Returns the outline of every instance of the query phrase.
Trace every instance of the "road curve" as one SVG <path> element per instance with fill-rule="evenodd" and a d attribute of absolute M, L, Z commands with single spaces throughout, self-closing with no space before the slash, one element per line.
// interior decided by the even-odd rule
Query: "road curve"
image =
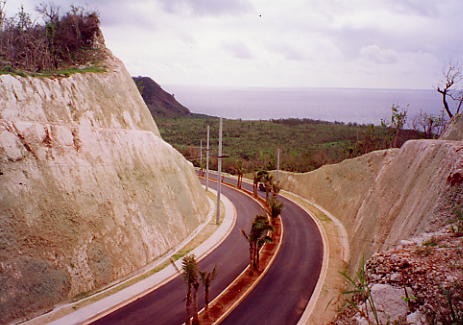
<path fill-rule="evenodd" d="M 254 200 L 239 192 L 226 186 L 222 186 L 222 191 L 232 202 L 235 206 L 237 211 L 237 220 L 234 228 L 222 244 L 205 257 L 200 263 L 201 270 L 211 270 L 216 264 L 218 274 L 211 287 L 211 299 L 215 297 L 227 287 L 245 268 L 248 262 L 248 248 L 247 243 L 240 232 L 241 229 L 249 229 L 252 220 L 255 215 L 262 212 L 261 208 Z M 186 288 L 182 277 L 178 276 L 151 293 L 131 303 L 92 323 L 93 324 L 180 324 L 185 321 L 185 301 Z M 203 308 L 203 293 L 201 290 L 198 295 L 199 308 Z M 210 187 L 215 188 L 218 183 L 210 182 Z"/>
<path fill-rule="evenodd" d="M 291 201 L 279 196 L 284 205 L 282 215 L 284 234 L 280 250 L 269 270 L 255 288 L 221 324 L 229 325 L 234 324 L 264 324 L 269 325 L 296 324 L 300 318 L 314 290 L 321 271 L 323 255 L 323 244 L 321 235 L 315 222 L 303 209 Z M 243 187 L 252 191 L 252 185 L 243 183 Z M 232 178 L 225 181 L 236 182 Z"/>

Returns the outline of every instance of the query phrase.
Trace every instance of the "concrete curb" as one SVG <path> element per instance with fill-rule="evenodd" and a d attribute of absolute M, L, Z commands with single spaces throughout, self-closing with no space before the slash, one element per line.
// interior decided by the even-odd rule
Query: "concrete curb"
<path fill-rule="evenodd" d="M 105 316 L 115 310 L 122 307 L 143 296 L 155 290 L 178 275 L 173 265 L 169 265 L 158 272 L 136 283 L 113 294 L 81 308 L 58 319 L 50 321 L 50 313 L 38 317 L 24 323 L 30 325 L 47 323 L 55 325 L 87 324 Z M 237 216 L 236 209 L 229 199 L 224 195 L 221 200 L 225 207 L 225 215 L 222 223 L 209 238 L 189 253 L 196 255 L 198 260 L 202 259 L 224 241 L 235 225 Z M 215 205 L 210 198 L 211 206 L 207 220 L 201 225 L 186 239 L 174 249 L 170 250 L 169 254 L 148 267 L 151 269 L 168 261 L 171 255 L 183 247 L 210 223 L 215 213 Z M 133 277 L 98 293 L 101 294 L 133 279 Z M 178 267 L 181 267 L 181 259 L 175 262 Z M 135 277 L 142 275 L 144 273 L 138 273 Z M 59 312 L 59 308 L 51 312 Z M 61 307 L 69 307 L 69 304 Z"/>

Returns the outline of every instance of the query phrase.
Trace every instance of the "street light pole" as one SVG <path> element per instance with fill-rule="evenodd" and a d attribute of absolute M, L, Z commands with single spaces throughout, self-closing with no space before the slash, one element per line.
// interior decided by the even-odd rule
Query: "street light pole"
<path fill-rule="evenodd" d="M 280 148 L 277 148 L 277 164 L 276 168 L 278 172 L 280 169 L 280 152 L 281 152 Z"/>
<path fill-rule="evenodd" d="M 203 165 L 202 166 L 203 157 L 203 153 L 202 140 L 200 140 L 200 166 L 199 166 L 201 171 L 202 171 Z"/>
<path fill-rule="evenodd" d="M 216 225 L 218 225 L 220 220 L 220 206 L 221 186 L 221 177 L 222 157 L 222 118 L 220 118 L 219 123 L 219 136 L 218 157 L 218 189 L 217 200 L 216 221 Z"/>
<path fill-rule="evenodd" d="M 208 191 L 209 187 L 209 149 L 210 151 L 209 145 L 209 141 L 210 127 L 208 124 L 207 129 L 207 139 L 206 156 L 206 191 Z"/>

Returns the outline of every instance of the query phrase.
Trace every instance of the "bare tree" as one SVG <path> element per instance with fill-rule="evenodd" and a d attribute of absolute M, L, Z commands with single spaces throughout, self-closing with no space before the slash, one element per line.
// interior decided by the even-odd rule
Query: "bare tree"
<path fill-rule="evenodd" d="M 6 0 L 0 0 L 0 33 L 3 29 L 3 27 L 6 16 L 5 14 Z"/>
<path fill-rule="evenodd" d="M 447 121 L 446 120 L 444 110 L 442 110 L 440 114 L 430 114 L 423 112 L 421 112 L 412 119 L 411 123 L 412 129 L 423 132 L 426 138 L 437 138 L 440 136 L 444 129 Z"/>
<path fill-rule="evenodd" d="M 41 3 L 35 7 L 35 10 L 42 15 L 42 18 L 45 24 L 56 23 L 59 19 L 59 6 L 56 5 L 50 2 L 43 2 Z"/>
<path fill-rule="evenodd" d="M 463 100 L 463 90 L 459 87 L 461 87 L 460 83 L 463 79 L 462 68 L 460 64 L 455 64 L 451 63 L 444 72 L 443 75 L 444 79 L 441 85 L 437 86 L 436 90 L 442 95 L 442 100 L 444 108 L 450 118 L 452 118 L 455 114 L 459 114 L 462 106 Z M 456 108 L 455 112 L 452 112 L 452 109 L 449 104 L 448 99 L 450 99 L 456 102 Z"/>

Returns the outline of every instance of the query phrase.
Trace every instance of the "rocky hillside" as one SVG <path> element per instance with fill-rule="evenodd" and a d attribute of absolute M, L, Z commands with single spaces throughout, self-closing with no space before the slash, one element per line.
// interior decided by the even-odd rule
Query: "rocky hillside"
<path fill-rule="evenodd" d="M 351 257 L 348 266 L 349 273 L 353 275 L 364 255 L 366 259 L 378 252 L 386 253 L 391 258 L 401 241 L 417 238 L 409 243 L 420 246 L 425 240 L 419 238 L 427 238 L 436 233 L 436 241 L 445 242 L 448 238 L 460 241 L 459 237 L 451 234 L 456 218 L 455 211 L 463 206 L 463 141 L 456 136 L 462 132 L 454 129 L 462 127 L 455 119 L 446 133 L 452 135 L 452 140 L 445 138 L 438 140 L 415 140 L 406 142 L 400 149 L 387 150 L 374 152 L 333 165 L 327 165 L 309 173 L 301 174 L 275 171 L 274 176 L 286 190 L 291 191 L 321 206 L 341 221 L 348 235 Z M 456 277 L 451 284 L 463 287 L 463 279 Z M 461 243 L 452 241 L 452 245 L 461 248 Z M 408 273 L 414 273 L 413 269 L 407 269 Z M 444 271 L 449 265 L 442 265 Z"/>
<path fill-rule="evenodd" d="M 153 117 L 184 117 L 191 114 L 189 110 L 178 102 L 173 95 L 170 94 L 165 91 L 154 81 L 148 77 L 140 77 L 142 76 L 133 78 L 143 99 L 148 107 Z"/>
<path fill-rule="evenodd" d="M 157 128 L 133 81 L 121 62 L 108 54 L 105 64 L 107 72 L 78 74 L 65 78 L 37 78 L 6 75 L 0 76 L 0 281 L 0 323 L 27 318 L 44 311 L 79 294 L 99 288 L 113 281 L 123 278 L 142 267 L 182 241 L 205 220 L 208 209 L 208 202 L 191 165 L 175 150 L 161 139 Z"/>

